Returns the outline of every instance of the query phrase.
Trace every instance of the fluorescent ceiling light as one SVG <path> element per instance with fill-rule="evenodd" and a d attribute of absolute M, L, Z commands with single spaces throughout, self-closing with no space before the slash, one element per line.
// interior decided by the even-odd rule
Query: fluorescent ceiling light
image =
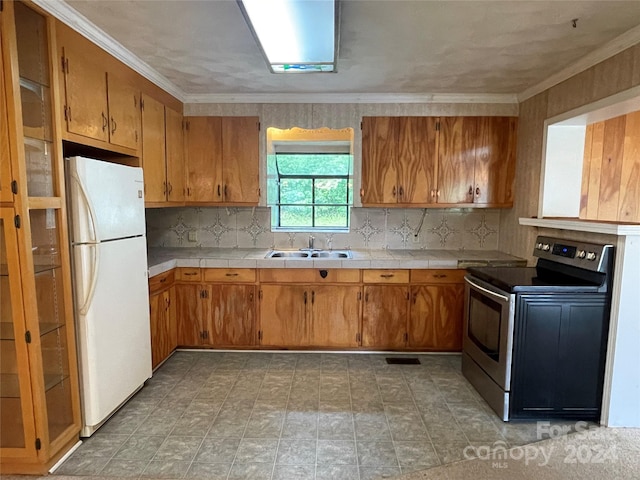
<path fill-rule="evenodd" d="M 338 9 L 337 0 L 237 0 L 240 7 L 273 73 L 295 73 L 336 72 L 338 37 Z"/>

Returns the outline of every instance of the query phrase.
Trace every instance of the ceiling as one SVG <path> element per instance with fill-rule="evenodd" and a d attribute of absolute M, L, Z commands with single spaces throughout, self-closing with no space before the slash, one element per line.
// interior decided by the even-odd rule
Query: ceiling
<path fill-rule="evenodd" d="M 148 65 L 151 71 L 167 80 L 183 98 L 211 95 L 229 95 L 237 98 L 251 94 L 519 94 L 541 82 L 640 24 L 640 1 L 511 1 L 341 0 L 341 32 L 337 74 L 288 75 L 271 74 L 235 0 L 143 0 L 119 1 L 67 0 L 66 3 Z M 578 19 L 575 29 L 571 22 Z"/>

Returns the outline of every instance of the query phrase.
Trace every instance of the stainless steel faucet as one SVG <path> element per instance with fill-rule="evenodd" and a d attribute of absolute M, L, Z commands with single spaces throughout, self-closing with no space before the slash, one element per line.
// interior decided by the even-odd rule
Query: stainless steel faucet
<path fill-rule="evenodd" d="M 314 248 L 314 236 L 310 235 L 309 234 L 308 247 L 311 250 L 315 249 Z"/>

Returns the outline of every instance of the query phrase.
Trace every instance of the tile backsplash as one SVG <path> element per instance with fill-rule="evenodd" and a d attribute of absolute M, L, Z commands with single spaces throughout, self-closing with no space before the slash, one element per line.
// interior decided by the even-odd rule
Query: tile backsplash
<path fill-rule="evenodd" d="M 500 212 L 496 210 L 464 209 L 421 209 L 397 209 L 352 208 L 350 233 L 313 233 L 316 248 L 351 249 L 457 249 L 492 250 L 498 249 Z M 272 232 L 270 224 L 270 209 L 265 207 L 247 208 L 199 207 L 146 209 L 148 245 L 152 247 L 251 248 L 268 248 L 295 249 L 308 246 L 309 232 Z M 415 235 L 424 216 L 419 235 Z"/>

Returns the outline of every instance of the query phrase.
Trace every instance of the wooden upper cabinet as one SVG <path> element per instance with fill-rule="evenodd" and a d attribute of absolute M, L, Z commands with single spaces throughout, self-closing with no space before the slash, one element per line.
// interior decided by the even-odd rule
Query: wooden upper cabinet
<path fill-rule="evenodd" d="M 364 117 L 362 124 L 362 185 L 361 196 L 363 205 L 410 205 L 431 206 L 436 204 L 494 206 L 511 206 L 513 201 L 513 179 L 515 170 L 516 137 L 517 117 Z"/>
<path fill-rule="evenodd" d="M 220 117 L 188 117 L 185 136 L 187 172 L 186 179 L 186 202 L 218 202 L 222 201 L 221 178 L 221 166 L 222 148 L 221 127 L 222 123 Z"/>
<path fill-rule="evenodd" d="M 513 201 L 513 181 L 515 174 L 515 167 L 517 143 L 517 117 L 477 117 L 475 176 L 474 203 L 483 204 L 512 205 Z"/>
<path fill-rule="evenodd" d="M 257 205 L 259 198 L 259 126 L 258 117 L 188 117 L 186 134 L 187 170 L 186 202 L 192 202 L 238 204 Z"/>
<path fill-rule="evenodd" d="M 126 151 L 137 150 L 140 145 L 140 93 L 138 89 L 113 75 L 107 73 L 101 65 L 93 61 L 91 55 L 80 47 L 76 49 L 64 44 L 62 65 L 65 85 L 65 104 L 63 109 L 68 133 L 78 135 L 127 149 Z M 70 136 L 70 140 L 78 140 Z"/>
<path fill-rule="evenodd" d="M 362 182 L 361 199 L 363 204 L 386 204 L 397 203 L 397 190 L 398 172 L 397 168 L 398 146 L 398 135 L 399 123 L 397 117 L 363 117 L 362 124 Z"/>
<path fill-rule="evenodd" d="M 110 143 L 132 149 L 138 149 L 139 143 L 140 117 L 140 91 L 134 87 L 124 82 L 109 73 L 107 79 L 108 104 L 109 118 L 109 137 Z"/>
<path fill-rule="evenodd" d="M 454 204 L 461 203 L 471 203 L 473 199 L 475 163 L 475 141 L 477 129 L 477 117 L 440 117 L 438 160 L 438 178 L 437 199 L 438 203 Z"/>
<path fill-rule="evenodd" d="M 222 180 L 223 202 L 230 203 L 240 203 L 257 204 L 259 200 L 259 123 L 258 117 L 222 117 Z"/>
<path fill-rule="evenodd" d="M 144 107 L 142 110 L 142 166 L 144 170 L 145 196 L 145 202 L 165 202 L 168 188 L 166 178 L 165 145 L 165 118 L 164 105 L 148 96 L 144 95 L 142 99 Z"/>
<path fill-rule="evenodd" d="M 68 46 L 64 46 L 63 64 L 66 100 L 64 107 L 64 114 L 68 133 L 75 134 L 106 142 L 109 138 L 109 128 L 107 90 L 107 78 L 105 70 L 93 62 L 80 51 L 75 50 Z"/>
<path fill-rule="evenodd" d="M 167 198 L 168 202 L 183 202 L 185 199 L 185 172 L 184 151 L 183 118 L 182 114 L 171 109 L 165 106 L 165 124 L 166 166 Z"/>
<path fill-rule="evenodd" d="M 438 140 L 437 130 L 438 117 L 399 117 L 398 158 L 398 202 L 412 204 L 416 203 L 420 204 L 436 202 L 436 182 L 437 144 Z"/>

